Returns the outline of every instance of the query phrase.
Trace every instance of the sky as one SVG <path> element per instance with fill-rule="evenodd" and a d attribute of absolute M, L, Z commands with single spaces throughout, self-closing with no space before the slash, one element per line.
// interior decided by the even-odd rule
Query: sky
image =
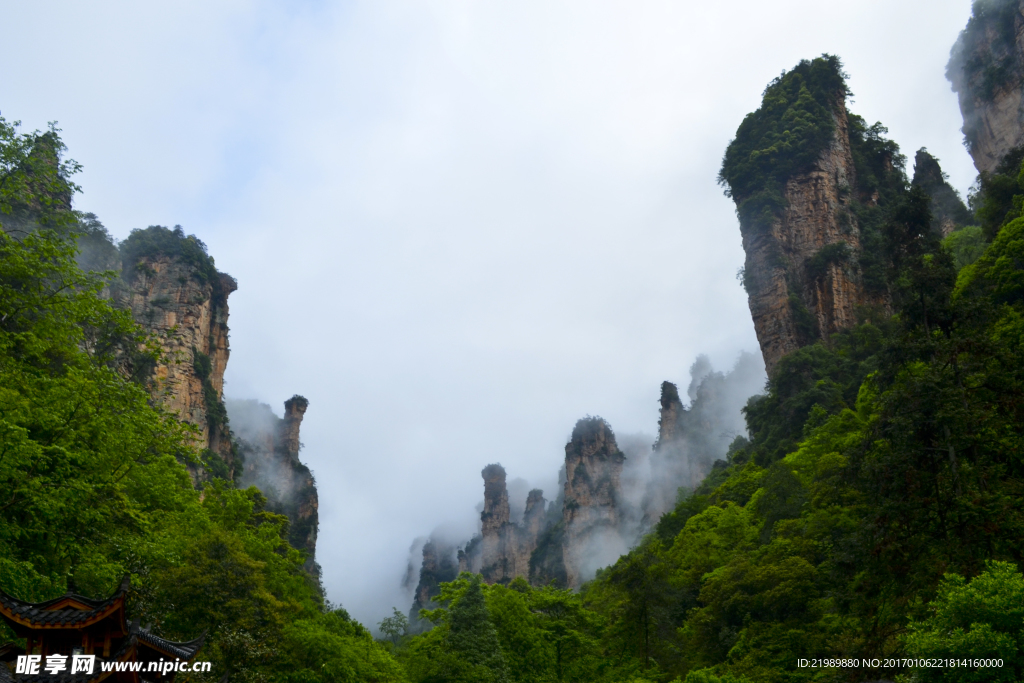
<path fill-rule="evenodd" d="M 619 434 L 656 433 L 660 382 L 688 383 L 688 366 L 703 352 L 722 371 L 757 344 L 743 291 L 735 276 L 744 259 L 733 205 L 715 182 L 722 155 L 743 116 L 758 107 L 766 83 L 801 60 L 832 52 L 842 57 L 852 91 L 851 111 L 885 124 L 910 160 L 922 145 L 938 158 L 954 186 L 965 194 L 977 174 L 962 144 L 958 103 L 943 75 L 950 48 L 970 15 L 970 0 L 736 0 L 732 2 L 527 0 L 368 2 L 236 0 L 158 2 L 6 1 L 0 114 L 31 131 L 57 120 L 71 157 L 83 164 L 76 208 L 94 212 L 117 239 L 142 226 L 179 224 L 205 241 L 218 266 L 240 282 L 230 303 L 231 353 L 224 390 L 229 397 L 260 399 L 281 415 L 283 401 L 297 392 L 309 398 L 301 456 L 316 474 L 320 501 L 319 559 L 328 596 L 369 626 L 410 603 L 400 584 L 413 541 L 439 528 L 465 539 L 474 532 L 484 465 L 499 461 L 513 477 L 551 489 L 573 424 L 584 415 L 602 415 Z"/>

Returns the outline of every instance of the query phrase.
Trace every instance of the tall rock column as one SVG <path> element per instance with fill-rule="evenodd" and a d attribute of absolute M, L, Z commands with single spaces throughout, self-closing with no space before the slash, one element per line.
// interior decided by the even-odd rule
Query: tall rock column
<path fill-rule="evenodd" d="M 1024 0 L 994 0 L 974 3 L 974 13 L 952 49 L 946 73 L 958 98 L 964 122 L 963 133 L 978 172 L 993 173 L 1007 152 L 1024 143 Z"/>
<path fill-rule="evenodd" d="M 855 176 L 847 129 L 847 118 L 843 99 L 838 99 L 833 112 L 835 131 L 830 142 L 810 171 L 792 177 L 785 184 L 784 196 L 786 205 L 767 231 L 744 230 L 742 242 L 746 257 L 744 273 L 748 283 L 749 307 L 769 375 L 781 357 L 806 344 L 856 324 L 855 308 L 862 300 L 856 263 L 850 256 L 859 253 L 859 232 L 848 205 Z"/>
<path fill-rule="evenodd" d="M 301 444 L 299 439 L 301 423 L 309 404 L 305 396 L 295 395 L 284 403 L 285 411 L 281 429 L 281 444 L 291 471 L 293 499 L 286 508 L 291 520 L 289 535 L 290 540 L 295 547 L 305 549 L 307 553 L 306 569 L 312 573 L 319 574 L 319 568 L 315 563 L 315 554 L 318 531 L 318 493 L 312 473 L 299 459 Z"/>
<path fill-rule="evenodd" d="M 659 428 L 659 433 L 655 448 L 662 444 L 666 444 L 674 441 L 680 437 L 681 433 L 680 419 L 685 410 L 680 399 L 677 386 L 671 382 L 665 381 L 661 386 Z"/>
<path fill-rule="evenodd" d="M 282 428 L 282 447 L 290 455 L 297 456 L 300 449 L 300 442 L 299 438 L 302 419 L 308 407 L 308 400 L 301 396 L 295 395 L 284 403 L 285 410 Z"/>
<path fill-rule="evenodd" d="M 610 426 L 598 416 L 579 419 L 565 448 L 566 479 L 564 487 L 563 519 L 564 527 L 563 554 L 568 586 L 578 588 L 589 575 L 589 559 L 596 550 L 595 546 L 603 542 L 606 535 L 616 533 L 619 522 L 617 499 L 625 456 L 619 449 Z"/>
<path fill-rule="evenodd" d="M 530 558 L 544 529 L 545 515 L 545 502 L 542 491 L 538 489 L 530 491 L 527 498 L 523 525 L 511 520 L 505 469 L 499 464 L 490 464 L 481 473 L 484 480 L 484 509 L 481 515 L 481 534 L 478 548 L 471 549 L 480 553 L 480 572 L 488 583 L 506 583 L 517 577 L 528 577 L 530 570 Z M 472 559 L 468 553 L 463 553 L 462 557 L 468 570 Z"/>
<path fill-rule="evenodd" d="M 318 493 L 312 471 L 299 459 L 301 422 L 309 404 L 303 396 L 295 395 L 284 403 L 284 418 L 278 418 L 267 405 L 252 400 L 244 401 L 233 400 L 227 402 L 227 410 L 244 464 L 238 480 L 241 486 L 257 486 L 266 496 L 268 510 L 288 516 L 290 522 L 288 540 L 296 548 L 307 552 L 306 570 L 316 576 L 320 572 L 315 559 L 318 530 Z"/>
<path fill-rule="evenodd" d="M 863 292 L 859 265 L 860 231 L 850 205 L 856 195 L 856 177 L 845 101 L 846 87 L 838 58 L 824 57 L 800 64 L 768 86 L 761 108 L 744 119 L 726 153 L 720 178 L 737 204 L 745 258 L 743 277 L 754 326 L 769 375 L 784 355 L 856 324 L 856 307 L 868 302 Z"/>
<path fill-rule="evenodd" d="M 223 401 L 223 379 L 229 355 L 227 297 L 238 288 L 234 279 L 214 269 L 212 260 L 193 236 L 185 237 L 179 228 L 175 232 L 158 226 L 134 232 L 122 246 L 122 284 L 114 293 L 115 304 L 129 310 L 136 322 L 153 335 L 161 347 L 162 359 L 152 368 L 150 389 L 154 399 L 199 430 L 198 446 L 217 454 L 227 468 L 217 476 L 231 478 L 234 473 L 232 448 Z M 164 242 L 156 247 L 142 241 L 155 234 Z M 192 258 L 183 256 L 180 244 L 192 247 Z M 202 478 L 202 471 L 190 467 L 194 479 Z"/>
<path fill-rule="evenodd" d="M 510 511 L 506 483 L 506 472 L 500 464 L 490 464 L 480 472 L 484 480 L 484 508 L 481 515 L 481 550 L 482 574 L 489 583 L 502 582 L 511 577 L 513 568 L 509 556 L 508 538 L 510 529 Z"/>

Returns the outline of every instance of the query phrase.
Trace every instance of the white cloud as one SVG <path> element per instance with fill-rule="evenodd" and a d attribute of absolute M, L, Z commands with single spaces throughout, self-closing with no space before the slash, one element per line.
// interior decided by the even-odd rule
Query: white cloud
<path fill-rule="evenodd" d="M 949 49 L 970 12 L 967 0 L 837 3 L 812 0 L 709 2 L 451 2 L 279 3 L 236 0 L 222 3 L 37 2 L 8 8 L 5 81 L 0 96 L 3 114 L 37 128 L 59 119 L 73 156 L 86 165 L 79 207 L 96 212 L 118 237 L 151 223 L 180 224 L 207 241 L 220 267 L 239 278 L 232 300 L 229 394 L 278 403 L 296 391 L 310 397 L 302 454 L 317 474 L 321 499 L 320 557 L 329 594 L 366 622 L 377 622 L 400 597 L 399 583 L 410 542 L 445 521 L 471 522 L 483 465 L 500 460 L 512 477 L 552 478 L 576 417 L 601 413 L 619 432 L 654 431 L 660 380 L 683 381 L 695 355 L 706 351 L 717 367 L 729 367 L 740 350 L 757 348 L 744 296 L 734 276 L 743 259 L 735 217 L 715 178 L 724 147 L 771 77 L 827 50 L 843 57 L 856 98 L 851 107 L 870 121 L 882 120 L 908 155 L 926 144 L 962 191 L 975 175 L 960 142 L 960 115 L 943 73 Z"/>

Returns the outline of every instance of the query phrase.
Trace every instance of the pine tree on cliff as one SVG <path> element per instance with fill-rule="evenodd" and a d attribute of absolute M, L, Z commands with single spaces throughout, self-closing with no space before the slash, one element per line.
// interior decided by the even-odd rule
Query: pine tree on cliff
<path fill-rule="evenodd" d="M 499 643 L 496 629 L 490 621 L 485 603 L 480 576 L 474 575 L 465 593 L 452 604 L 449 620 L 448 646 L 451 652 L 473 667 L 466 677 L 459 676 L 460 681 L 487 683 L 508 683 L 508 674 L 506 665 Z"/>

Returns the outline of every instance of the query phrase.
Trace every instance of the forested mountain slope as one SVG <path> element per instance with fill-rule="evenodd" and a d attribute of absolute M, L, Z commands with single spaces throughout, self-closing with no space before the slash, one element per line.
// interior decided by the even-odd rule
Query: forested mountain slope
<path fill-rule="evenodd" d="M 75 164 L 65 160 L 58 131 L 26 135 L 0 120 L 0 541 L 0 589 L 29 601 L 65 593 L 107 596 L 125 573 L 132 576 L 129 610 L 161 636 L 182 640 L 209 633 L 200 658 L 214 661 L 214 672 L 177 680 L 288 681 L 731 683 L 810 681 L 1015 681 L 1024 679 L 1024 174 L 1019 96 L 1021 4 L 1018 0 L 979 0 L 949 64 L 981 180 L 965 207 L 927 151 L 917 153 L 912 181 L 899 148 L 883 128 L 846 111 L 847 84 L 839 58 L 828 55 L 801 62 L 767 86 L 760 108 L 743 119 L 724 157 L 720 179 L 735 202 L 747 257 L 744 282 L 769 375 L 766 391 L 744 405 L 746 433 L 721 448 L 722 459 L 685 469 L 688 484 L 669 511 L 641 519 L 639 542 L 587 581 L 575 552 L 582 537 L 624 526 L 623 475 L 629 461 L 606 422 L 595 417 L 579 421 L 567 446 L 564 486 L 548 516 L 539 494 L 521 532 L 511 527 L 503 467 L 485 468 L 487 531 L 460 559 L 430 543 L 422 552 L 433 573 L 421 577 L 424 632 L 412 635 L 401 611 L 380 622 L 381 640 L 324 600 L 304 553 L 289 543 L 289 519 L 269 511 L 267 497 L 235 476 L 233 460 L 211 458 L 209 414 L 190 420 L 151 393 L 153 372 L 169 350 L 127 310 L 112 305 L 117 275 L 83 271 L 82 264 L 114 263 L 96 221 L 72 210 Z M 687 418 L 676 386 L 663 385 L 658 458 L 676 458 L 670 444 L 714 421 L 693 393 Z M 191 357 L 201 393 L 211 376 L 196 347 Z M 295 414 L 279 437 L 290 458 L 297 440 Z M 26 643 L 1 632 L 7 658 Z M 665 511 L 664 491 L 637 509 Z M 945 666 L 921 666 L 920 658 L 943 658 Z"/>

